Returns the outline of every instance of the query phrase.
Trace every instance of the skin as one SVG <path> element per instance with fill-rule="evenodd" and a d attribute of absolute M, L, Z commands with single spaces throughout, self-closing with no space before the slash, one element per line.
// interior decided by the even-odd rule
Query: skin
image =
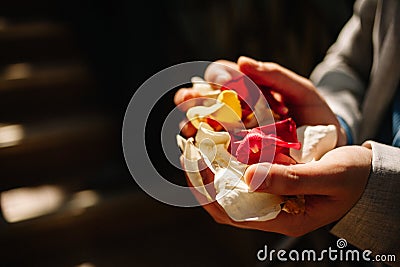
<path fill-rule="evenodd" d="M 205 77 L 206 81 L 222 83 L 232 78 L 236 69 L 247 75 L 258 84 L 268 86 L 281 95 L 295 121 L 300 125 L 335 124 L 338 130 L 338 147 L 325 154 L 320 160 L 304 164 L 286 165 L 263 163 L 251 165 L 246 171 L 244 177 L 251 190 L 281 195 L 305 195 L 306 207 L 304 214 L 296 215 L 281 212 L 276 219 L 264 222 L 236 222 L 230 219 L 222 207 L 215 202 L 203 206 L 216 222 L 242 228 L 259 230 L 279 233 L 291 236 L 300 236 L 338 220 L 343 216 L 357 203 L 365 188 L 371 168 L 372 152 L 368 146 L 343 146 L 346 142 L 346 137 L 335 115 L 330 109 L 311 81 L 292 72 L 274 63 L 259 62 L 246 57 L 240 57 L 237 64 L 231 62 L 219 61 L 207 69 Z M 175 97 L 175 102 L 178 106 L 185 99 L 189 99 L 197 97 L 190 89 L 186 88 L 178 91 Z M 204 203 L 204 197 L 193 189 L 193 193 L 200 202 Z"/>

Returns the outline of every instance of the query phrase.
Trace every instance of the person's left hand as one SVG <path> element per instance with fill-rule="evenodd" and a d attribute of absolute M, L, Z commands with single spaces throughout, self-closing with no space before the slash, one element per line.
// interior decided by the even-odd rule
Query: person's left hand
<path fill-rule="evenodd" d="M 334 149 L 327 153 L 318 161 L 303 164 L 291 165 L 282 165 L 266 163 L 261 163 L 250 166 L 244 176 L 246 181 L 253 190 L 280 195 L 305 195 L 305 214 L 295 215 L 282 212 L 275 219 L 263 222 L 234 222 L 216 201 L 202 207 L 213 217 L 216 222 L 242 228 L 253 229 L 284 234 L 290 236 L 300 236 L 338 220 L 348 212 L 361 197 L 368 179 L 371 166 L 372 154 L 371 149 L 360 146 L 346 146 Z M 198 191 L 192 190 L 200 203 L 204 203 L 203 197 Z"/>

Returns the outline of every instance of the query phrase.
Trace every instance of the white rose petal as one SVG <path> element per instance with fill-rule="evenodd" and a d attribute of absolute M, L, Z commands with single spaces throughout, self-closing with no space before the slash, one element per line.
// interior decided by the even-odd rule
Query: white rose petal
<path fill-rule="evenodd" d="M 305 163 L 310 162 L 314 160 L 318 160 L 326 153 L 336 147 L 337 139 L 337 133 L 335 125 L 325 125 L 309 126 L 305 125 L 297 128 L 297 136 L 299 141 L 302 145 L 301 150 L 290 149 L 290 156 L 294 158 L 298 163 Z"/>
<path fill-rule="evenodd" d="M 203 159 L 201 154 L 198 148 L 193 144 L 192 140 L 188 139 L 185 145 L 185 149 L 183 154 L 184 156 L 183 162 L 184 161 L 185 172 L 187 176 L 194 188 L 206 197 L 209 201 L 213 201 L 213 200 L 207 191 L 204 185 L 202 177 L 200 173 L 199 166 L 199 161 Z"/>
<path fill-rule="evenodd" d="M 218 202 L 224 209 L 226 211 L 230 218 L 236 221 L 264 221 L 274 219 L 278 215 L 281 210 L 281 203 L 283 203 L 283 197 L 266 193 L 254 192 L 249 192 L 247 184 L 243 180 L 240 174 L 229 169 L 221 168 L 217 170 L 214 179 L 214 183 L 217 194 L 216 198 Z"/>

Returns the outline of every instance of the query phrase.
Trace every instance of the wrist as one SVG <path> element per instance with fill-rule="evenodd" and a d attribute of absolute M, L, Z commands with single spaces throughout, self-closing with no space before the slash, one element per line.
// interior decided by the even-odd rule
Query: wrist
<path fill-rule="evenodd" d="M 340 126 L 338 141 L 337 147 L 338 146 L 349 145 L 353 145 L 353 139 L 351 130 L 348 124 L 347 123 L 341 116 L 338 115 L 336 116 L 339 122 Z"/>
<path fill-rule="evenodd" d="M 337 147 L 339 147 L 343 146 L 348 145 L 347 136 L 346 131 L 342 128 L 344 127 L 339 126 L 338 134 Z"/>

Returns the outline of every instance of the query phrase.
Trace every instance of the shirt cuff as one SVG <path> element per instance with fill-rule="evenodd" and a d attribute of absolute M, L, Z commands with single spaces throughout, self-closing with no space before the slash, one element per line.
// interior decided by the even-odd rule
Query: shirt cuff
<path fill-rule="evenodd" d="M 351 145 L 353 144 L 353 140 L 351 130 L 349 126 L 345 120 L 340 116 L 336 115 L 339 122 L 341 126 L 344 130 L 346 134 L 347 140 L 347 145 Z"/>

